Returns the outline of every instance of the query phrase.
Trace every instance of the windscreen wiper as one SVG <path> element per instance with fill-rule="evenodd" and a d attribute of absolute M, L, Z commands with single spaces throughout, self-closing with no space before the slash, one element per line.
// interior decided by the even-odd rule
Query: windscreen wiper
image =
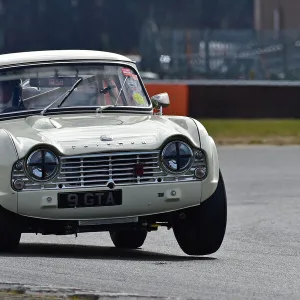
<path fill-rule="evenodd" d="M 57 102 L 61 99 L 61 101 L 59 105 L 56 107 L 61 107 L 61 106 L 67 99 L 70 95 L 82 81 L 83 79 L 84 78 L 80 78 L 80 79 L 76 81 L 74 85 L 65 93 L 51 103 L 41 111 L 41 115 L 44 115 L 49 109 L 50 108 Z"/>
<path fill-rule="evenodd" d="M 117 88 L 117 86 L 115 85 L 110 85 L 100 90 L 100 93 L 105 94 L 106 94 L 111 90 L 115 88 Z M 109 108 L 114 107 L 114 105 L 104 105 L 106 106 L 101 106 L 96 109 L 96 112 L 99 113 L 99 112 L 102 113 L 102 111 Z"/>
<path fill-rule="evenodd" d="M 109 108 L 115 107 L 115 105 L 104 105 L 106 106 L 101 106 L 96 109 L 96 112 L 98 113 L 100 113 L 98 112 L 103 113 L 101 112 Z"/>
<path fill-rule="evenodd" d="M 117 106 L 117 104 L 123 89 L 126 82 L 128 78 L 128 77 L 127 75 L 122 85 L 117 98 L 115 102 L 114 106 Z"/>

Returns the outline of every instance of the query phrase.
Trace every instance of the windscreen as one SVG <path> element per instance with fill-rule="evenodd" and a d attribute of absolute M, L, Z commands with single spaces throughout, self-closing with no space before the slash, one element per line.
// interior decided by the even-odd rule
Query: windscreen
<path fill-rule="evenodd" d="M 55 101 L 51 108 L 82 107 L 89 107 L 94 108 L 111 105 L 121 107 L 148 107 L 150 103 L 139 78 L 135 70 L 129 66 L 106 64 L 70 64 L 66 65 L 57 65 L 34 67 L 25 67 L 0 73 L 0 114 L 30 110 L 42 110 Z M 61 106 L 59 106 L 60 102 L 69 92 L 69 94 Z M 72 88 L 76 85 L 75 89 Z"/>

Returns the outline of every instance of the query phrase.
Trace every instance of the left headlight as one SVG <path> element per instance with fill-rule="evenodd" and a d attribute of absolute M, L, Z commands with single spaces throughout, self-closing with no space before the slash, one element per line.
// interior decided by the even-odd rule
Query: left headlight
<path fill-rule="evenodd" d="M 59 168 L 59 160 L 57 156 L 51 151 L 47 149 L 38 149 L 31 153 L 28 157 L 26 161 L 26 169 L 28 176 L 37 181 L 48 181 L 50 180 L 57 175 Z"/>
<path fill-rule="evenodd" d="M 180 173 L 184 172 L 190 168 L 193 162 L 193 152 L 191 148 L 187 143 L 180 141 L 172 141 L 164 147 L 164 148 L 161 155 L 161 160 L 162 164 L 166 170 L 172 173 Z"/>

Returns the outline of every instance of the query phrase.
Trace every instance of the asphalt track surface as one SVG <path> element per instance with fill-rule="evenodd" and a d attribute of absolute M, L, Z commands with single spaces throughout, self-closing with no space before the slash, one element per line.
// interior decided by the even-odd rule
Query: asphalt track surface
<path fill-rule="evenodd" d="M 172 230 L 163 229 L 149 234 L 142 250 L 122 251 L 114 249 L 107 233 L 81 234 L 76 240 L 74 236 L 65 237 L 24 235 L 19 252 L 13 255 L 0 255 L 0 282 L 11 282 L 30 285 L 73 287 L 107 293 L 124 293 L 123 295 L 157 296 L 174 298 L 221 299 L 300 299 L 300 147 L 251 147 L 219 147 L 220 160 L 227 189 L 228 203 L 228 225 L 225 240 L 220 250 L 213 255 L 206 257 L 190 257 L 184 254 L 176 243 Z"/>

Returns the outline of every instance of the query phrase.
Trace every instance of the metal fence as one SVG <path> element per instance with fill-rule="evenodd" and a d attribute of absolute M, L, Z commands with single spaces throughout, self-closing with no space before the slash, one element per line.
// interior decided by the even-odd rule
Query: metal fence
<path fill-rule="evenodd" d="M 150 71 L 159 74 L 160 78 L 193 79 L 201 78 L 214 79 L 236 79 L 281 80 L 300 80 L 300 31 L 295 30 L 275 32 L 273 31 L 231 30 L 162 30 L 153 34 L 147 32 L 148 36 L 143 42 L 140 47 L 141 61 L 141 69 L 145 71 Z"/>

